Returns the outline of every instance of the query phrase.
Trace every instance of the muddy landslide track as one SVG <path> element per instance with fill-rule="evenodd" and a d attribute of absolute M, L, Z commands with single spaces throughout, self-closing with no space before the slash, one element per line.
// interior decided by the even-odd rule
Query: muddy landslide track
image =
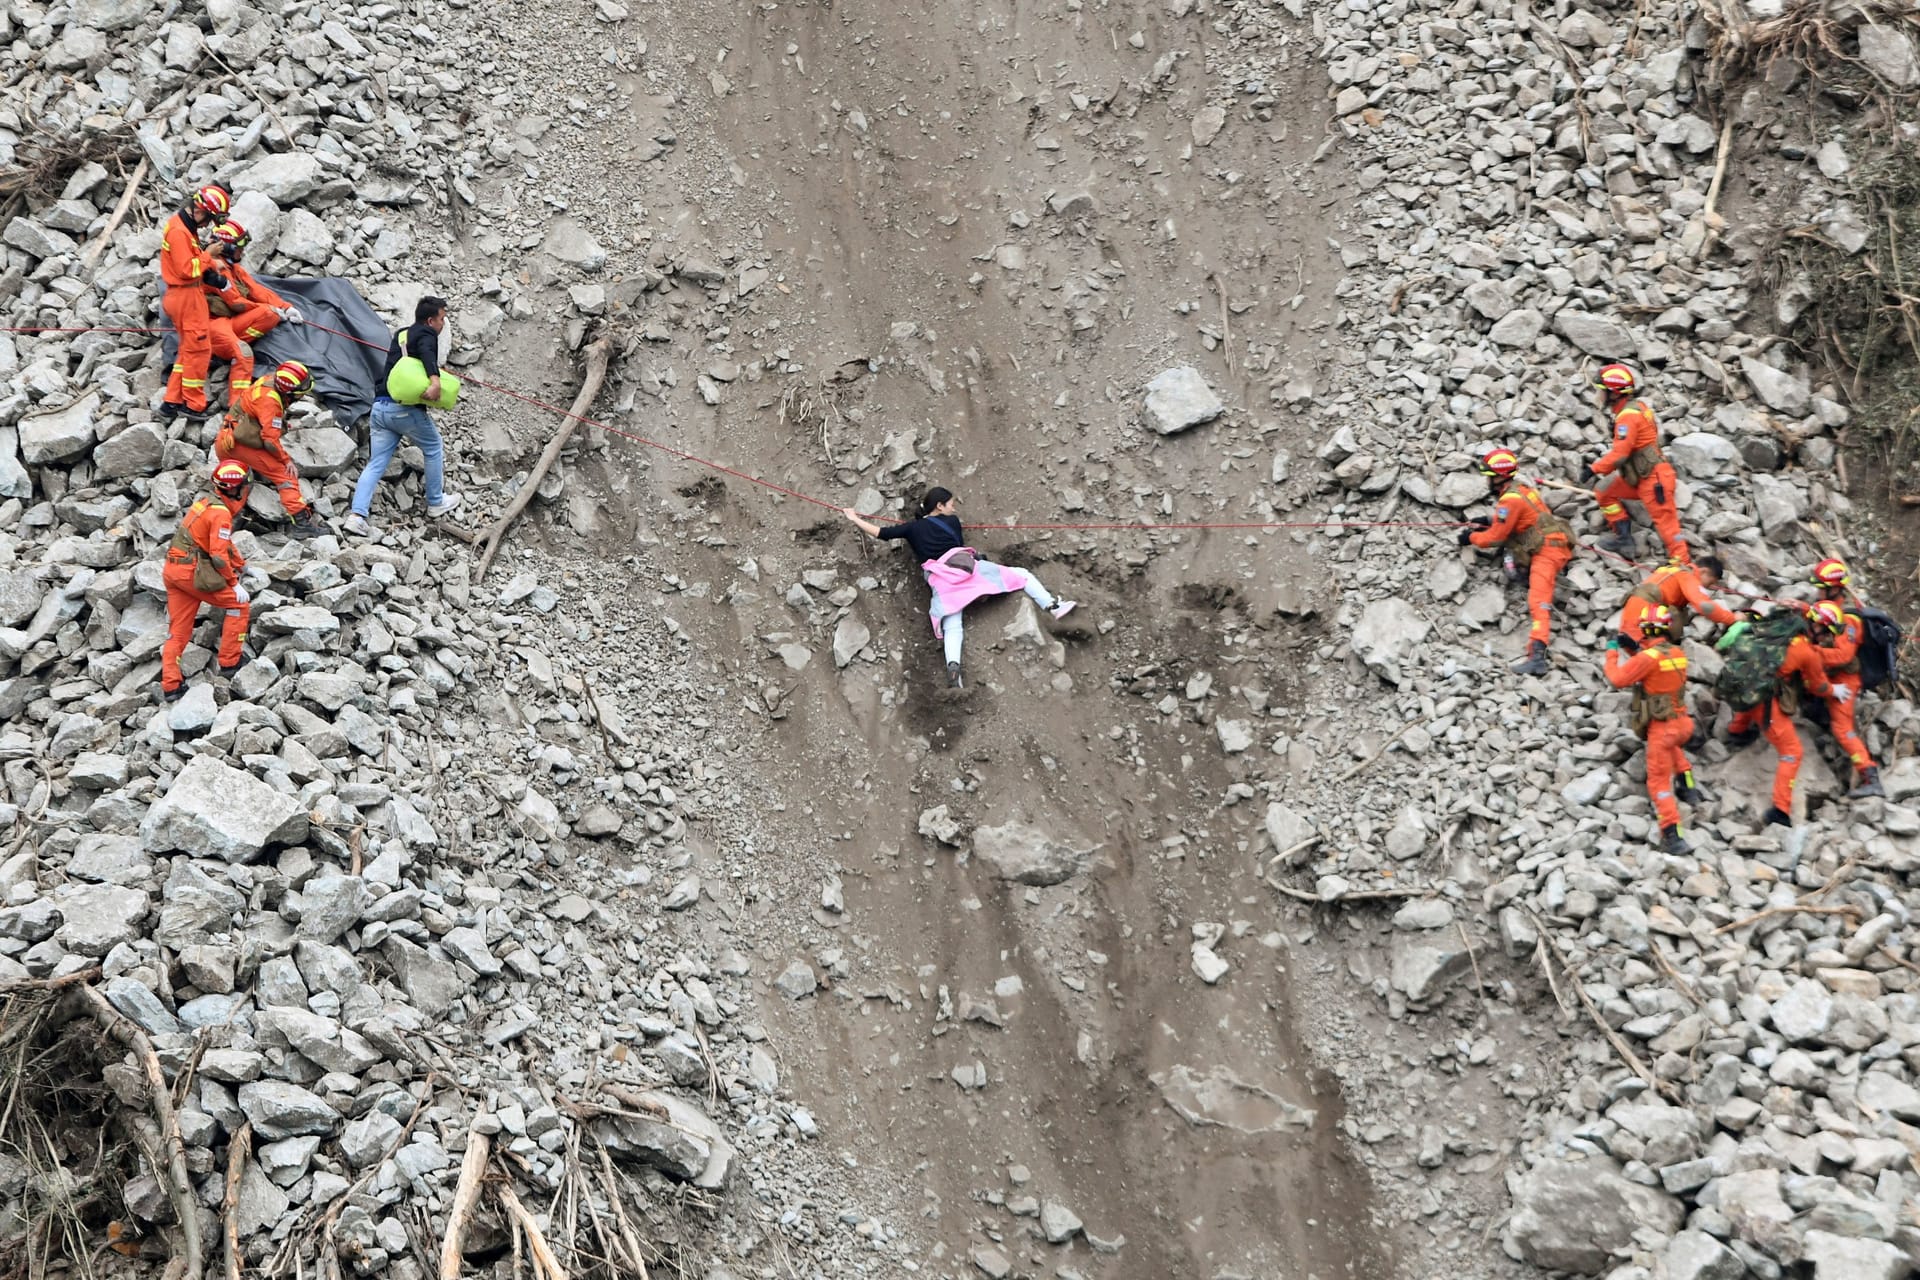
<path fill-rule="evenodd" d="M 1269 893 L 1254 876 L 1259 810 L 1220 801 L 1246 767 L 1223 760 L 1208 724 L 1143 714 L 1150 704 L 1112 678 L 1146 666 L 1172 690 L 1205 669 L 1286 698 L 1285 637 L 1256 652 L 1220 653 L 1215 609 L 1309 564 L 1307 548 L 1267 535 L 983 535 L 984 547 L 1087 603 L 1087 631 L 1051 661 L 1000 640 L 1016 603 L 997 601 L 969 613 L 968 691 L 947 693 L 912 566 L 807 508 L 615 448 L 611 505 L 666 503 L 691 528 L 717 516 L 724 548 L 679 543 L 684 579 L 726 584 L 731 612 L 676 604 L 672 613 L 721 668 L 752 684 L 789 686 L 780 717 L 746 727 L 781 843 L 746 927 L 769 977 L 800 956 L 828 975 L 817 998 L 765 1000 L 795 1093 L 821 1108 L 829 1139 L 889 1174 L 947 1270 L 972 1272 L 968 1248 L 1003 1235 L 1022 1275 L 1066 1267 L 1104 1276 L 1390 1276 L 1390 1246 L 1373 1227 L 1368 1186 L 1342 1145 L 1338 1088 L 1309 1065 L 1283 963 L 1203 987 L 1189 960 L 1195 921 L 1270 930 Z M 1223 466 L 1217 438 L 1152 439 L 1135 423 L 1134 387 L 1169 363 L 1195 362 L 1233 403 L 1264 406 L 1271 370 L 1232 369 L 1199 343 L 1194 320 L 1217 317 L 1216 271 L 1238 305 L 1232 325 L 1310 370 L 1332 305 L 1326 210 L 1338 193 L 1324 172 L 1287 199 L 1257 195 L 1319 147 L 1325 106 L 1303 61 L 1271 130 L 1198 152 L 1190 121 L 1207 101 L 1198 23 L 1147 5 L 1091 13 L 1023 4 L 681 8 L 648 13 L 647 42 L 686 64 L 692 99 L 674 121 L 716 184 L 635 190 L 656 215 L 717 245 L 751 243 L 776 280 L 763 305 L 810 381 L 855 357 L 881 355 L 879 371 L 850 391 L 821 439 L 771 409 L 782 387 L 737 387 L 716 410 L 678 408 L 642 429 L 838 502 L 876 486 L 896 509 L 927 483 L 952 483 L 971 519 L 1059 520 L 1066 491 L 1088 493 L 1077 518 L 1241 519 L 1277 448 L 1305 451 L 1287 424 L 1260 422 L 1261 445 Z M 805 570 L 879 577 L 858 606 L 880 660 L 785 672 L 771 646 L 797 619 L 781 597 Z M 968 828 L 1024 819 L 1066 844 L 1099 847 L 1090 871 L 1051 888 L 1013 885 L 917 830 L 921 812 L 943 804 Z M 1086 1238 L 1026 1260 L 1018 1222 L 998 1204 L 1023 1194 L 1066 1203 L 1118 1254 L 1095 1256 Z M 1163 1089 L 1212 1091 L 1226 1124 L 1192 1125 L 1169 1106 Z M 870 460 L 896 431 L 918 442 L 918 464 L 890 473 Z M 1148 91 L 1149 71 L 1166 50 L 1185 50 L 1187 72 Z M 839 873 L 847 914 L 820 912 L 821 880 Z M 1051 194 L 1090 193 L 1095 211 L 1049 212 Z"/>

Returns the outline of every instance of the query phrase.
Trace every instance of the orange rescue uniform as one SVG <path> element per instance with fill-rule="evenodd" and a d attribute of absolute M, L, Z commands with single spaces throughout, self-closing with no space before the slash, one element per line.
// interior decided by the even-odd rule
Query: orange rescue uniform
<path fill-rule="evenodd" d="M 289 517 L 298 517 L 308 506 L 301 492 L 296 468 L 281 442 L 285 410 L 280 393 L 265 376 L 231 401 L 227 421 L 216 437 L 215 452 L 218 459 L 238 461 L 275 488 Z M 257 434 L 260 445 L 245 443 L 240 437 Z"/>
<path fill-rule="evenodd" d="M 211 315 L 209 323 L 212 355 L 230 362 L 228 387 L 230 401 L 252 385 L 254 360 L 251 344 L 280 324 L 279 310 L 289 305 L 279 295 L 257 280 L 247 268 L 236 263 L 222 262 L 219 267 L 229 279 L 226 290 L 207 289 Z"/>
<path fill-rule="evenodd" d="M 1830 728 L 1857 771 L 1877 767 L 1855 727 L 1855 717 L 1862 686 L 1858 650 L 1864 636 L 1864 620 L 1856 614 L 1847 612 L 1842 630 L 1829 645 L 1815 647 L 1822 664 L 1829 677 L 1832 691 L 1827 700 Z"/>
<path fill-rule="evenodd" d="M 168 551 L 163 571 L 169 619 L 169 636 L 162 650 L 162 688 L 170 692 L 180 687 L 184 679 L 178 661 L 190 642 L 200 606 L 205 603 L 225 611 L 217 660 L 222 667 L 232 668 L 240 662 L 250 614 L 250 601 L 236 588 L 246 563 L 231 542 L 232 513 L 220 498 L 210 495 L 195 502 L 184 517 Z M 216 591 L 195 586 L 196 565 L 207 560 L 226 584 Z"/>
<path fill-rule="evenodd" d="M 1591 468 L 1601 476 L 1613 475 L 1613 480 L 1595 493 L 1610 529 L 1617 533 L 1630 518 L 1623 504 L 1628 500 L 1640 500 L 1665 546 L 1671 561 L 1690 563 L 1690 552 L 1682 534 L 1677 511 L 1677 476 L 1660 448 L 1659 431 L 1653 411 L 1641 400 L 1627 402 L 1614 415 L 1615 431 L 1613 445 Z"/>
<path fill-rule="evenodd" d="M 218 267 L 199 241 L 197 233 L 182 213 L 175 213 L 164 226 L 160 256 L 160 271 L 165 289 L 162 306 L 177 333 L 178 347 L 163 399 L 197 412 L 207 408 L 206 381 L 212 346 L 204 273 Z"/>
<path fill-rule="evenodd" d="M 1682 636 L 1693 613 L 1700 613 L 1719 625 L 1732 625 L 1737 615 L 1708 596 L 1692 564 L 1669 564 L 1658 569 L 1634 589 L 1622 609 L 1617 629 L 1640 642 L 1647 638 L 1641 626 L 1647 613 L 1662 603 L 1675 612 L 1675 633 Z"/>
<path fill-rule="evenodd" d="M 1794 789 L 1802 758 L 1802 744 L 1792 722 L 1792 712 L 1797 709 L 1799 689 L 1795 681 L 1816 697 L 1828 698 L 1833 690 L 1824 669 L 1820 653 L 1804 635 L 1793 638 L 1779 668 L 1780 691 L 1760 705 L 1737 713 L 1732 720 L 1730 731 L 1739 735 L 1759 725 L 1778 754 L 1772 793 L 1772 807 L 1790 814 Z"/>
<path fill-rule="evenodd" d="M 1470 535 L 1470 541 L 1476 548 L 1487 549 L 1504 546 L 1518 566 L 1529 570 L 1529 639 L 1544 644 L 1550 640 L 1552 604 L 1558 575 L 1572 559 L 1571 527 L 1553 513 L 1535 488 L 1513 480 L 1499 498 L 1492 525 Z"/>
<path fill-rule="evenodd" d="M 1604 674 L 1615 688 L 1636 687 L 1636 710 L 1645 715 L 1646 769 L 1648 791 L 1662 827 L 1678 826 L 1681 818 L 1673 781 L 1676 774 L 1685 775 L 1691 767 L 1682 750 L 1696 728 L 1683 699 L 1688 663 L 1681 645 L 1658 639 L 1630 657 L 1617 647 L 1607 649 Z"/>

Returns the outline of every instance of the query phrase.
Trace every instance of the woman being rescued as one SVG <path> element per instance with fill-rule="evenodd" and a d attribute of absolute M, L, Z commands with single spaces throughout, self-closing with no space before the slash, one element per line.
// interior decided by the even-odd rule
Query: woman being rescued
<path fill-rule="evenodd" d="M 949 686 L 963 688 L 961 665 L 963 634 L 962 613 L 966 606 L 980 597 L 1022 591 L 1055 619 L 1065 618 L 1077 605 L 1072 601 L 1059 601 L 1029 572 L 988 561 L 965 543 L 955 496 L 945 487 L 934 487 L 921 499 L 919 519 L 884 527 L 864 518 L 853 508 L 841 509 L 846 518 L 870 537 L 905 540 L 920 564 L 931 591 L 930 618 L 935 634 L 943 640 Z"/>

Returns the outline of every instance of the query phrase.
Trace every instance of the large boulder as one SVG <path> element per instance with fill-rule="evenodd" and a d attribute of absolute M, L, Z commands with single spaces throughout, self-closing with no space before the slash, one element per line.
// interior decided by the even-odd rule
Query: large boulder
<path fill-rule="evenodd" d="M 296 798 L 283 794 L 252 775 L 206 755 L 198 755 L 182 770 L 160 801 L 152 805 L 141 825 L 142 843 L 149 853 L 160 853 L 178 849 L 195 855 L 245 863 L 259 859 L 270 845 L 298 843 L 308 836 L 308 815 Z"/>
<path fill-rule="evenodd" d="M 102 478 L 119 479 L 157 474 L 163 467 L 166 437 L 158 426 L 150 422 L 141 422 L 130 425 L 97 445 L 92 452 L 96 475 Z"/>
<path fill-rule="evenodd" d="M 1519 1179 L 1514 1190 L 1515 1209 L 1502 1244 L 1510 1257 L 1551 1270 L 1593 1275 L 1606 1269 L 1613 1254 L 1631 1246 L 1636 1229 L 1644 1226 L 1665 1236 L 1675 1233 L 1684 1218 L 1681 1202 L 1665 1192 L 1626 1180 L 1616 1162 L 1600 1157 L 1587 1158 L 1553 1157 L 1541 1162 Z"/>
<path fill-rule="evenodd" d="M 96 436 L 95 417 L 101 402 L 98 392 L 90 392 L 60 408 L 22 418 L 18 426 L 21 456 L 28 465 L 42 465 L 67 461 L 85 454 L 94 445 Z"/>
<path fill-rule="evenodd" d="M 1589 356 L 1605 359 L 1632 358 L 1639 347 L 1631 330 L 1620 322 L 1581 311 L 1563 310 L 1554 315 L 1553 328 L 1557 333 Z"/>
<path fill-rule="evenodd" d="M 1408 601 L 1395 597 L 1369 602 L 1350 638 L 1353 651 L 1367 666 L 1391 679 L 1399 680 L 1401 663 L 1410 658 L 1431 628 L 1431 623 Z"/>
<path fill-rule="evenodd" d="M 227 184 L 230 190 L 257 191 L 280 206 L 288 206 L 312 194 L 326 183 L 326 170 L 321 161 L 311 152 L 293 151 L 265 155 L 232 174 Z"/>
<path fill-rule="evenodd" d="M 601 1117 L 592 1122 L 594 1136 L 620 1161 L 653 1167 L 680 1181 L 689 1181 L 700 1187 L 715 1188 L 725 1185 L 734 1153 L 714 1123 L 702 1110 L 669 1094 L 654 1092 L 642 1096 L 649 1110 L 658 1109 L 659 1119 L 639 1119 L 637 1110 L 628 1115 Z"/>
<path fill-rule="evenodd" d="M 1217 418 L 1224 412 L 1224 404 L 1198 371 L 1188 366 L 1178 366 L 1156 375 L 1146 386 L 1145 411 L 1148 425 L 1160 435 L 1172 435 Z"/>
<path fill-rule="evenodd" d="M 1084 870 L 1093 852 L 1091 848 L 1077 849 L 1056 840 L 1040 829 L 1017 821 L 1010 821 L 999 826 L 977 828 L 973 835 L 973 852 L 1002 879 L 1031 886 L 1047 886 L 1059 884 Z"/>

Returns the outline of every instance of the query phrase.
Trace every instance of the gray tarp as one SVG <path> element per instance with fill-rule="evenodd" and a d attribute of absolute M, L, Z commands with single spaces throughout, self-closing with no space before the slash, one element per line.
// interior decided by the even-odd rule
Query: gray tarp
<path fill-rule="evenodd" d="M 261 275 L 256 278 L 298 308 L 308 324 L 294 325 L 283 323 L 253 345 L 259 373 L 263 375 L 284 360 L 299 360 L 311 367 L 315 380 L 314 399 L 329 409 L 339 424 L 349 428 L 365 420 L 379 388 L 393 334 L 370 305 L 344 278 L 295 279 Z M 162 362 L 170 368 L 178 341 L 170 331 L 166 337 Z M 322 330 L 317 325 L 355 335 L 373 347 Z"/>

